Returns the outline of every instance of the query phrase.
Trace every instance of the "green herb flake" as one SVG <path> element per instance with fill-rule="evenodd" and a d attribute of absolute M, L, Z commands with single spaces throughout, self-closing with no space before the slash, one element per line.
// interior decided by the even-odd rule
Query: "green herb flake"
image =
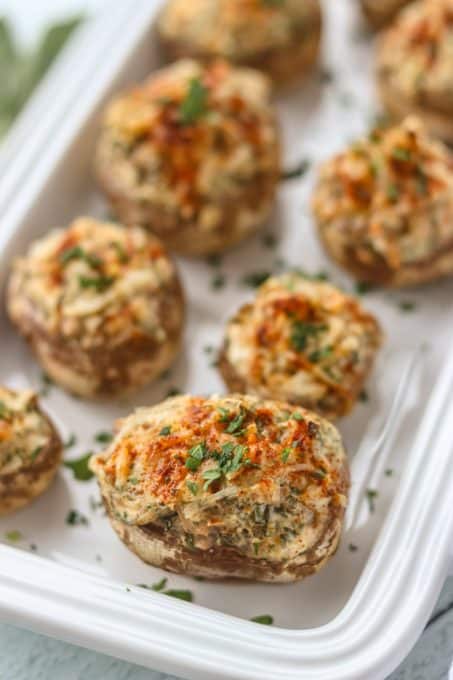
<path fill-rule="evenodd" d="M 193 594 L 190 590 L 176 589 L 170 589 L 162 592 L 164 595 L 182 600 L 188 602 L 193 602 Z"/>
<path fill-rule="evenodd" d="M 97 443 L 101 443 L 103 444 L 110 443 L 113 439 L 113 435 L 111 432 L 105 431 L 100 431 L 100 432 L 96 434 L 94 438 Z"/>
<path fill-rule="evenodd" d="M 64 466 L 72 470 L 75 479 L 79 481 L 88 481 L 93 478 L 94 474 L 89 468 L 88 464 L 90 459 L 92 455 L 92 452 L 88 452 L 87 454 L 78 459 L 73 460 L 69 461 L 64 461 Z"/>
<path fill-rule="evenodd" d="M 375 502 L 378 496 L 378 491 L 373 489 L 367 489 L 366 492 L 366 498 L 368 502 L 370 513 L 374 513 L 375 511 Z"/>
<path fill-rule="evenodd" d="M 261 241 L 264 247 L 268 248 L 269 249 L 274 249 L 276 246 L 278 241 L 276 236 L 271 233 L 267 233 L 262 236 Z"/>
<path fill-rule="evenodd" d="M 0 419 L 6 420 L 5 419 L 8 417 L 9 413 L 9 412 L 4 402 L 2 401 L 0 401 Z"/>
<path fill-rule="evenodd" d="M 206 444 L 203 442 L 194 446 L 190 449 L 188 453 L 188 457 L 186 460 L 185 465 L 189 470 L 194 471 L 198 470 L 201 464 L 207 455 Z"/>
<path fill-rule="evenodd" d="M 389 468 L 385 470 L 385 474 L 388 478 L 389 477 L 393 476 L 394 472 L 394 470 L 390 468 Z"/>
<path fill-rule="evenodd" d="M 253 288 L 257 288 L 267 281 L 271 276 L 271 272 L 267 271 L 255 271 L 257 272 L 252 272 L 246 275 L 242 279 L 242 284 L 249 287 Z"/>
<path fill-rule="evenodd" d="M 64 444 L 64 448 L 67 449 L 72 448 L 77 443 L 77 439 L 75 434 L 73 432 L 69 437 Z"/>
<path fill-rule="evenodd" d="M 356 283 L 355 287 L 355 291 L 357 295 L 363 295 L 373 290 L 374 289 L 374 285 L 372 283 L 364 281 L 360 281 Z"/>
<path fill-rule="evenodd" d="M 23 534 L 18 530 L 12 530 L 5 532 L 5 538 L 8 542 L 12 543 L 16 543 L 22 540 L 23 540 Z"/>
<path fill-rule="evenodd" d="M 364 388 L 359 394 L 359 400 L 363 403 L 365 403 L 369 401 L 369 397 L 368 393 Z"/>
<path fill-rule="evenodd" d="M 241 434 L 241 428 L 247 415 L 247 411 L 241 407 L 239 412 L 230 422 L 227 427 L 225 431 L 230 434 L 238 435 Z"/>
<path fill-rule="evenodd" d="M 216 291 L 222 289 L 226 284 L 226 280 L 225 276 L 221 273 L 217 273 L 212 277 L 211 282 L 211 288 Z"/>
<path fill-rule="evenodd" d="M 102 264 L 102 260 L 96 255 L 87 253 L 82 247 L 78 246 L 73 247 L 65 250 L 60 254 L 60 261 L 62 265 L 66 265 L 71 261 L 79 259 L 84 261 L 90 266 L 94 268 L 98 268 Z"/>
<path fill-rule="evenodd" d="M 167 392 L 166 394 L 166 398 L 169 398 L 177 396 L 181 394 L 181 390 L 175 387 L 171 387 Z"/>
<path fill-rule="evenodd" d="M 151 589 L 156 592 L 159 592 L 163 590 L 166 586 L 167 582 L 167 578 L 163 577 L 161 580 L 151 585 Z"/>
<path fill-rule="evenodd" d="M 259 624 L 266 625 L 271 625 L 275 622 L 274 621 L 273 617 L 270 615 L 261 615 L 253 617 L 249 620 L 251 621 Z"/>
<path fill-rule="evenodd" d="M 280 178 L 284 181 L 301 178 L 307 173 L 311 165 L 311 161 L 307 159 L 302 159 L 296 166 L 283 172 Z"/>
<path fill-rule="evenodd" d="M 202 473 L 202 477 L 205 481 L 204 490 L 207 490 L 211 483 L 221 478 L 223 474 L 222 470 L 218 467 L 216 468 L 211 468 L 206 470 Z"/>
<path fill-rule="evenodd" d="M 290 341 L 294 349 L 299 352 L 303 351 L 306 347 L 310 337 L 314 337 L 323 331 L 327 330 L 327 326 L 324 324 L 318 324 L 310 323 L 298 320 L 295 320 L 292 325 Z"/>
<path fill-rule="evenodd" d="M 349 551 L 352 552 L 356 552 L 358 549 L 357 545 L 350 543 L 348 546 Z"/>
<path fill-rule="evenodd" d="M 186 480 L 186 485 L 189 490 L 192 494 L 192 495 L 196 496 L 198 492 L 198 485 L 194 482 L 190 480 Z"/>
<path fill-rule="evenodd" d="M 296 420 L 297 421 L 303 421 L 304 419 L 303 415 L 301 413 L 297 412 L 293 412 L 291 415 L 291 418 Z"/>
<path fill-rule="evenodd" d="M 319 363 L 330 356 L 334 349 L 330 346 L 326 346 L 326 347 L 316 350 L 310 354 L 308 358 L 311 363 Z"/>
<path fill-rule="evenodd" d="M 203 84 L 199 78 L 193 78 L 190 82 L 186 96 L 180 106 L 180 120 L 183 125 L 190 125 L 196 123 L 207 111 L 208 90 Z"/>
<path fill-rule="evenodd" d="M 167 425 L 168 426 L 164 426 L 159 433 L 160 436 L 166 436 L 170 435 L 171 431 L 171 426 Z"/>
<path fill-rule="evenodd" d="M 110 246 L 115 249 L 118 259 L 123 265 L 129 261 L 129 257 L 126 251 L 121 243 L 117 241 L 113 241 Z"/>
<path fill-rule="evenodd" d="M 411 151 L 408 149 L 401 147 L 396 147 L 392 152 L 392 157 L 393 159 L 398 161 L 407 162 L 411 160 Z"/>
<path fill-rule="evenodd" d="M 32 462 L 36 460 L 36 459 L 39 455 L 43 449 L 43 446 L 38 446 L 31 452 L 30 459 Z"/>
<path fill-rule="evenodd" d="M 283 451 L 281 455 L 281 458 L 282 462 L 286 463 L 287 462 L 289 457 L 292 452 L 292 449 L 288 447 L 286 447 Z"/>
<path fill-rule="evenodd" d="M 51 388 L 54 384 L 52 379 L 45 373 L 44 372 L 41 376 L 42 386 L 40 393 L 41 396 L 48 396 L 49 393 Z"/>
<path fill-rule="evenodd" d="M 387 196 L 388 200 L 392 203 L 396 203 L 398 201 L 399 197 L 399 189 L 397 185 L 393 183 L 387 187 Z"/>
<path fill-rule="evenodd" d="M 66 524 L 70 526 L 88 526 L 89 522 L 87 518 L 81 513 L 77 510 L 71 509 L 67 514 L 65 521 Z"/>
<path fill-rule="evenodd" d="M 409 313 L 415 311 L 416 307 L 416 303 L 412 301 L 404 300 L 406 301 L 400 301 L 398 304 L 399 309 L 403 312 L 405 313 Z"/>
<path fill-rule="evenodd" d="M 105 276 L 91 277 L 80 275 L 79 278 L 79 284 L 82 289 L 93 289 L 97 292 L 103 292 L 109 288 L 113 283 L 115 279 L 111 276 Z"/>

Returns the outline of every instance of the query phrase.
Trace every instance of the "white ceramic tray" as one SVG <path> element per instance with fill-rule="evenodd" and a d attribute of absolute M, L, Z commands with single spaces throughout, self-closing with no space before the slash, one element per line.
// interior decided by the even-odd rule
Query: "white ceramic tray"
<path fill-rule="evenodd" d="M 453 452 L 453 364 L 450 335 L 453 282 L 449 281 L 405 293 L 368 293 L 363 302 L 380 317 L 388 338 L 368 390 L 370 399 L 339 424 L 353 462 L 352 496 L 358 508 L 334 560 L 319 574 L 293 586 L 198 582 L 169 574 L 168 587 L 191 589 L 195 604 L 184 603 L 134 585 L 159 581 L 164 572 L 143 565 L 117 540 L 99 506 L 96 482 L 79 483 L 63 468 L 53 488 L 32 507 L 0 523 L 0 618 L 142 664 L 193 679 L 290 680 L 372 680 L 385 678 L 405 656 L 421 632 L 439 593 L 448 565 L 449 540 L 452 534 Z M 54 387 L 46 388 L 43 403 L 57 422 L 65 439 L 77 433 L 77 444 L 66 452 L 67 460 L 96 449 L 95 434 L 111 428 L 113 419 L 144 403 L 157 403 L 173 388 L 198 393 L 223 391 L 208 349 L 219 345 L 224 320 L 254 292 L 241 283 L 246 274 L 295 266 L 311 271 L 328 271 L 332 280 L 352 292 L 354 283 L 327 260 L 317 242 L 309 212 L 309 198 L 317 164 L 367 128 L 374 113 L 370 39 L 361 37 L 353 0 L 324 2 L 327 16 L 324 76 L 317 75 L 278 101 L 286 147 L 287 167 L 309 157 L 313 166 L 306 176 L 282 184 L 276 212 L 264 234 L 275 234 L 278 244 L 272 249 L 261 234 L 225 256 L 218 270 L 203 261 L 179 261 L 188 296 L 189 317 L 184 351 L 168 377 L 125 402 L 93 404 L 74 399 Z M 109 15 L 77 36 L 13 131 L 0 159 L 0 285 L 3 291 L 10 260 L 34 238 L 82 213 L 106 214 L 107 210 L 95 190 L 90 168 L 102 102 L 116 89 L 139 79 L 159 65 L 151 29 L 159 2 L 136 0 L 129 3 L 115 3 Z M 0 382 L 13 386 L 43 387 L 39 369 L 4 317 L 0 316 Z M 391 405 L 409 363 L 421 345 L 404 384 L 403 396 L 391 418 Z M 88 522 L 74 527 L 65 522 L 70 510 L 78 510 Z M 370 466 L 373 447 L 386 424 L 391 424 L 384 442 Z M 263 613 L 275 617 L 271 628 L 247 620 Z M 378 490 L 372 513 L 366 489 Z M 211 282 L 221 273 L 226 285 L 214 290 Z M 20 532 L 21 539 L 11 545 L 9 532 Z M 403 312 L 400 303 L 414 303 L 412 312 Z"/>

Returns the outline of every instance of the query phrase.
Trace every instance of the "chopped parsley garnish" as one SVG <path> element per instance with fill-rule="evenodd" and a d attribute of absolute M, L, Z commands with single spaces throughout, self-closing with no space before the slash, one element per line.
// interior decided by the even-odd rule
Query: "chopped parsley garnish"
<path fill-rule="evenodd" d="M 359 400 L 364 403 L 368 402 L 369 400 L 369 396 L 366 390 L 364 388 L 359 394 Z"/>
<path fill-rule="evenodd" d="M 207 455 L 206 444 L 203 442 L 192 447 L 189 451 L 188 457 L 186 460 L 185 465 L 189 470 L 194 471 L 198 470 L 201 464 Z"/>
<path fill-rule="evenodd" d="M 373 284 L 369 282 L 363 281 L 358 281 L 355 286 L 355 290 L 356 294 L 361 295 L 363 295 L 373 290 L 374 288 Z"/>
<path fill-rule="evenodd" d="M 302 159 L 295 167 L 285 171 L 281 175 L 281 179 L 285 181 L 286 180 L 290 180 L 303 177 L 309 169 L 311 164 L 311 161 L 307 159 Z"/>
<path fill-rule="evenodd" d="M 166 398 L 169 398 L 177 396 L 181 394 L 181 392 L 178 388 L 174 387 L 172 387 L 167 391 Z"/>
<path fill-rule="evenodd" d="M 208 90 L 203 84 L 199 78 L 193 78 L 190 82 L 188 90 L 184 100 L 182 102 L 179 109 L 181 123 L 185 125 L 191 125 L 198 121 L 207 111 L 207 106 Z"/>
<path fill-rule="evenodd" d="M 205 491 L 209 487 L 212 482 L 220 479 L 223 475 L 223 473 L 219 466 L 216 468 L 211 468 L 206 470 L 202 473 L 202 477 L 205 481 L 204 488 Z"/>
<path fill-rule="evenodd" d="M 399 189 L 397 185 L 393 183 L 387 187 L 387 196 L 388 200 L 392 203 L 396 203 L 398 201 L 399 195 Z"/>
<path fill-rule="evenodd" d="M 293 412 L 291 415 L 292 418 L 298 421 L 303 421 L 303 415 L 298 412 Z"/>
<path fill-rule="evenodd" d="M 412 301 L 400 301 L 398 307 L 399 305 L 400 310 L 404 312 L 411 312 L 415 310 L 416 308 L 416 303 Z"/>
<path fill-rule="evenodd" d="M 43 446 L 37 446 L 32 452 L 30 456 L 31 461 L 34 461 L 39 455 L 43 449 Z"/>
<path fill-rule="evenodd" d="M 349 548 L 350 552 L 355 552 L 359 549 L 358 548 L 355 544 L 351 543 L 348 546 L 348 550 Z"/>
<path fill-rule="evenodd" d="M 331 355 L 334 349 L 330 346 L 326 346 L 326 347 L 316 350 L 309 355 L 309 361 L 313 363 L 318 363 Z"/>
<path fill-rule="evenodd" d="M 229 410 L 222 407 L 218 407 L 217 409 L 220 414 L 221 417 L 219 418 L 220 422 L 225 423 L 229 422 L 230 420 L 231 414 Z"/>
<path fill-rule="evenodd" d="M 160 436 L 168 436 L 171 432 L 171 426 L 167 425 L 168 426 L 164 426 L 159 433 Z"/>
<path fill-rule="evenodd" d="M 65 265 L 74 260 L 79 259 L 84 261 L 92 267 L 95 268 L 99 267 L 102 263 L 102 260 L 96 255 L 87 253 L 81 246 L 75 246 L 62 252 L 60 256 L 60 262 Z"/>
<path fill-rule="evenodd" d="M 186 480 L 186 485 L 192 494 L 192 495 L 196 496 L 198 492 L 198 485 L 194 482 L 190 480 Z"/>
<path fill-rule="evenodd" d="M 389 468 L 385 470 L 385 474 L 388 478 L 389 477 L 393 476 L 394 472 L 394 470 L 390 468 Z"/>
<path fill-rule="evenodd" d="M 5 533 L 5 538 L 8 542 L 15 543 L 20 542 L 23 538 L 23 537 L 22 533 L 18 530 L 10 530 Z"/>
<path fill-rule="evenodd" d="M 98 433 L 97 433 L 94 438 L 96 442 L 101 443 L 107 443 L 111 442 L 113 438 L 113 434 L 110 432 L 106 431 L 102 431 Z"/>
<path fill-rule="evenodd" d="M 149 590 L 156 592 L 160 592 L 165 595 L 176 598 L 191 602 L 193 601 L 193 596 L 191 591 L 187 590 L 178 590 L 172 589 L 164 590 L 167 584 L 167 578 L 164 577 L 159 581 L 155 583 L 150 586 L 146 584 L 137 584 L 137 587 L 143 588 Z"/>
<path fill-rule="evenodd" d="M 93 478 L 94 474 L 89 468 L 88 464 L 92 454 L 92 451 L 81 457 L 81 458 L 70 461 L 64 461 L 64 466 L 72 470 L 75 479 L 79 481 L 88 481 Z"/>
<path fill-rule="evenodd" d="M 65 521 L 67 525 L 72 526 L 78 526 L 82 525 L 84 526 L 88 526 L 89 522 L 87 518 L 81 513 L 77 510 L 70 510 L 67 515 Z"/>
<path fill-rule="evenodd" d="M 402 147 L 396 147 L 392 152 L 392 156 L 394 160 L 406 162 L 410 161 L 411 157 L 411 151 Z"/>
<path fill-rule="evenodd" d="M 250 618 L 250 621 L 260 624 L 265 625 L 272 625 L 274 621 L 273 617 L 270 615 L 261 615 Z"/>
<path fill-rule="evenodd" d="M 270 233 L 267 233 L 263 235 L 261 240 L 263 245 L 267 248 L 272 249 L 276 247 L 277 243 L 277 238 L 274 234 Z"/>
<path fill-rule="evenodd" d="M 247 415 L 247 411 L 241 406 L 239 413 L 231 420 L 227 427 L 225 431 L 230 434 L 238 435 L 241 434 L 241 428 L 245 419 Z"/>
<path fill-rule="evenodd" d="M 226 279 L 224 275 L 220 273 L 216 273 L 213 277 L 211 281 L 211 288 L 214 290 L 219 290 L 225 286 L 226 284 Z"/>
<path fill-rule="evenodd" d="M 375 501 L 378 496 L 378 491 L 373 489 L 367 489 L 366 492 L 366 497 L 368 502 L 370 513 L 374 513 L 375 509 Z"/>
<path fill-rule="evenodd" d="M 111 245 L 115 250 L 117 254 L 117 256 L 120 262 L 124 264 L 128 262 L 129 261 L 129 257 L 126 251 L 121 243 L 117 241 L 112 241 Z"/>
<path fill-rule="evenodd" d="M 162 594 L 185 601 L 189 602 L 193 602 L 193 594 L 190 590 L 178 589 L 170 589 L 162 592 L 164 593 Z"/>
<path fill-rule="evenodd" d="M 272 276 L 271 272 L 267 271 L 255 271 L 257 272 L 252 272 L 246 275 L 242 279 L 242 284 L 248 286 L 252 288 L 256 288 L 260 286 Z"/>
<path fill-rule="evenodd" d="M 292 325 L 291 336 L 290 340 L 293 347 L 296 351 L 303 351 L 306 347 L 309 338 L 314 336 L 323 331 L 327 330 L 327 326 L 324 324 L 318 324 L 310 323 L 298 320 L 295 320 Z"/>
<path fill-rule="evenodd" d="M 281 458 L 284 463 L 286 463 L 289 457 L 292 452 L 292 449 L 288 447 L 286 447 L 283 451 L 281 455 Z"/>
<path fill-rule="evenodd" d="M 109 276 L 89 277 L 81 275 L 79 278 L 79 284 L 81 288 L 86 289 L 93 289 L 97 292 L 103 292 L 111 286 L 114 281 L 114 277 Z"/>
<path fill-rule="evenodd" d="M 41 378 L 43 385 L 40 391 L 41 396 L 46 396 L 49 394 L 51 386 L 54 384 L 52 380 L 47 374 L 43 373 L 41 376 Z"/>
<path fill-rule="evenodd" d="M 77 439 L 75 434 L 73 433 L 72 433 L 64 444 L 64 448 L 67 449 L 71 448 L 77 443 Z"/>

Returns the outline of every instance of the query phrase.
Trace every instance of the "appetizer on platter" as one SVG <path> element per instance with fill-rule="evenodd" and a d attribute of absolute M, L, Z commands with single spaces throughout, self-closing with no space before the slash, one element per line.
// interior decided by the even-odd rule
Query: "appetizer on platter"
<path fill-rule="evenodd" d="M 158 239 L 140 228 L 129 228 L 88 218 L 79 218 L 67 228 L 55 230 L 34 243 L 25 255 L 14 262 L 8 290 L 8 307 L 10 318 L 19 331 L 28 341 L 47 375 L 64 388 L 83 397 L 110 396 L 137 388 L 153 380 L 169 367 L 179 349 L 184 319 L 184 300 L 181 286 L 174 266 Z"/>
<path fill-rule="evenodd" d="M 174 572 L 211 578 L 235 577 L 263 581 L 288 582 L 300 579 L 319 570 L 337 550 L 348 495 L 349 477 L 347 458 L 339 434 L 333 425 L 315 414 L 283 402 L 265 401 L 249 396 L 206 397 L 181 396 L 167 400 L 156 406 L 141 409 L 119 422 L 116 437 L 108 448 L 91 459 L 91 468 L 97 476 L 106 509 L 113 527 L 125 544 L 145 562 Z"/>
<path fill-rule="evenodd" d="M 374 131 L 323 165 L 313 199 L 313 209 L 322 242 L 333 259 L 362 281 L 374 284 L 395 287 L 421 284 L 453 273 L 453 159 L 447 147 L 432 138 L 419 120 L 411 117 L 395 127 Z"/>
<path fill-rule="evenodd" d="M 62 445 L 59 435 L 50 419 L 40 408 L 36 394 L 29 390 L 16 391 L 0 386 L 0 517 L 23 508 L 47 490 L 53 480 L 61 461 L 62 453 Z"/>
<path fill-rule="evenodd" d="M 244 239 L 264 223 L 271 212 L 280 175 L 280 148 L 275 116 L 269 97 L 269 83 L 266 77 L 254 70 L 231 67 L 224 61 L 205 66 L 194 61 L 184 60 L 155 73 L 142 85 L 119 96 L 108 106 L 104 116 L 96 157 L 97 177 L 115 212 L 124 224 L 139 224 L 157 234 L 171 250 L 190 255 L 201 255 L 220 252 Z"/>
<path fill-rule="evenodd" d="M 453 142 L 453 52 L 451 47 L 453 40 L 453 0 L 419 0 L 403 10 L 389 29 L 382 35 L 378 47 L 377 68 L 378 83 L 382 101 L 386 109 L 396 120 L 400 120 L 409 114 L 415 114 L 421 118 L 430 132 L 449 143 Z"/>
<path fill-rule="evenodd" d="M 254 300 L 242 307 L 228 323 L 219 362 L 219 369 L 229 390 L 253 394 L 262 398 L 283 400 L 311 409 L 330 419 L 345 415 L 352 409 L 365 383 L 382 340 L 382 335 L 376 319 L 364 310 L 357 300 L 327 283 L 308 279 L 295 272 L 278 277 L 269 278 L 259 289 Z"/>
<path fill-rule="evenodd" d="M 170 59 L 189 57 L 207 61 L 220 57 L 237 64 L 253 67 L 265 71 L 278 85 L 299 79 L 316 61 L 319 55 L 322 19 L 319 0 L 190 0 L 169 0 L 161 13 L 158 23 L 158 30 L 164 50 Z"/>

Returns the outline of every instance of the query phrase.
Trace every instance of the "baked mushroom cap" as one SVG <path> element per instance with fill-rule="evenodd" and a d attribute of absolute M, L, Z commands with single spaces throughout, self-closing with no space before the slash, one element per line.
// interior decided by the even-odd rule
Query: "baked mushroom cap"
<path fill-rule="evenodd" d="M 419 0 L 400 13 L 397 19 L 381 38 L 378 47 L 378 81 L 382 100 L 389 113 L 400 120 L 409 114 L 415 114 L 423 120 L 430 132 L 449 142 L 453 141 L 453 60 L 451 47 L 453 40 L 453 0 Z"/>
<path fill-rule="evenodd" d="M 221 251 L 240 241 L 264 223 L 273 205 L 280 169 L 279 141 L 274 112 L 269 99 L 269 82 L 264 76 L 254 70 L 234 68 L 221 61 L 206 67 L 192 60 L 184 60 L 154 74 L 141 86 L 120 96 L 109 105 L 106 111 L 96 157 L 97 175 L 116 212 L 125 224 L 140 224 L 158 234 L 169 248 L 183 253 L 197 255 Z"/>
<path fill-rule="evenodd" d="M 428 134 L 419 120 L 409 117 L 401 125 L 385 130 L 376 130 L 322 166 L 313 199 L 313 209 L 323 243 L 334 259 L 361 280 L 387 286 L 405 286 L 423 283 L 453 273 L 453 165 L 451 153 L 442 143 L 434 141 Z"/>
<path fill-rule="evenodd" d="M 250 396 L 232 395 L 207 398 L 184 396 L 169 399 L 154 407 L 140 409 L 119 423 L 116 437 L 107 450 L 92 457 L 90 464 L 98 479 L 105 505 L 114 529 L 127 546 L 146 562 L 179 573 L 212 578 L 233 577 L 269 581 L 294 581 L 319 570 L 337 549 L 347 500 L 349 480 L 348 464 L 339 433 L 331 424 L 309 411 L 280 402 L 261 400 Z"/>
<path fill-rule="evenodd" d="M 50 420 L 40 409 L 36 395 L 30 390 L 17 392 L 0 386 L 0 516 L 6 515 L 27 505 L 47 489 L 55 476 L 62 457 L 62 445 L 59 435 Z"/>
<path fill-rule="evenodd" d="M 361 3 L 363 11 L 370 23 L 376 28 L 380 28 L 391 21 L 403 7 L 414 0 L 361 0 Z"/>
<path fill-rule="evenodd" d="M 126 229 L 118 225 L 80 217 L 66 229 L 56 230 L 34 243 L 26 255 L 14 262 L 8 290 L 9 317 L 29 342 L 47 374 L 57 383 L 80 396 L 108 396 L 142 386 L 163 372 L 171 363 L 180 345 L 184 304 L 182 291 L 174 266 L 158 239 L 139 228 Z"/>
<path fill-rule="evenodd" d="M 190 57 L 205 60 L 221 57 L 235 63 L 253 67 L 265 71 L 275 82 L 284 83 L 299 78 L 317 59 L 319 52 L 322 20 L 319 0 L 222 0 L 169 0 L 161 13 L 158 23 L 158 31 L 165 51 L 171 59 Z"/>
<path fill-rule="evenodd" d="M 286 401 L 311 409 L 330 419 L 347 414 L 353 406 L 370 371 L 382 338 L 379 326 L 375 318 L 364 310 L 357 300 L 343 293 L 328 283 L 310 280 L 298 274 L 292 273 L 270 279 L 260 287 L 252 303 L 244 305 L 228 323 L 219 362 L 219 368 L 228 389 Z"/>

